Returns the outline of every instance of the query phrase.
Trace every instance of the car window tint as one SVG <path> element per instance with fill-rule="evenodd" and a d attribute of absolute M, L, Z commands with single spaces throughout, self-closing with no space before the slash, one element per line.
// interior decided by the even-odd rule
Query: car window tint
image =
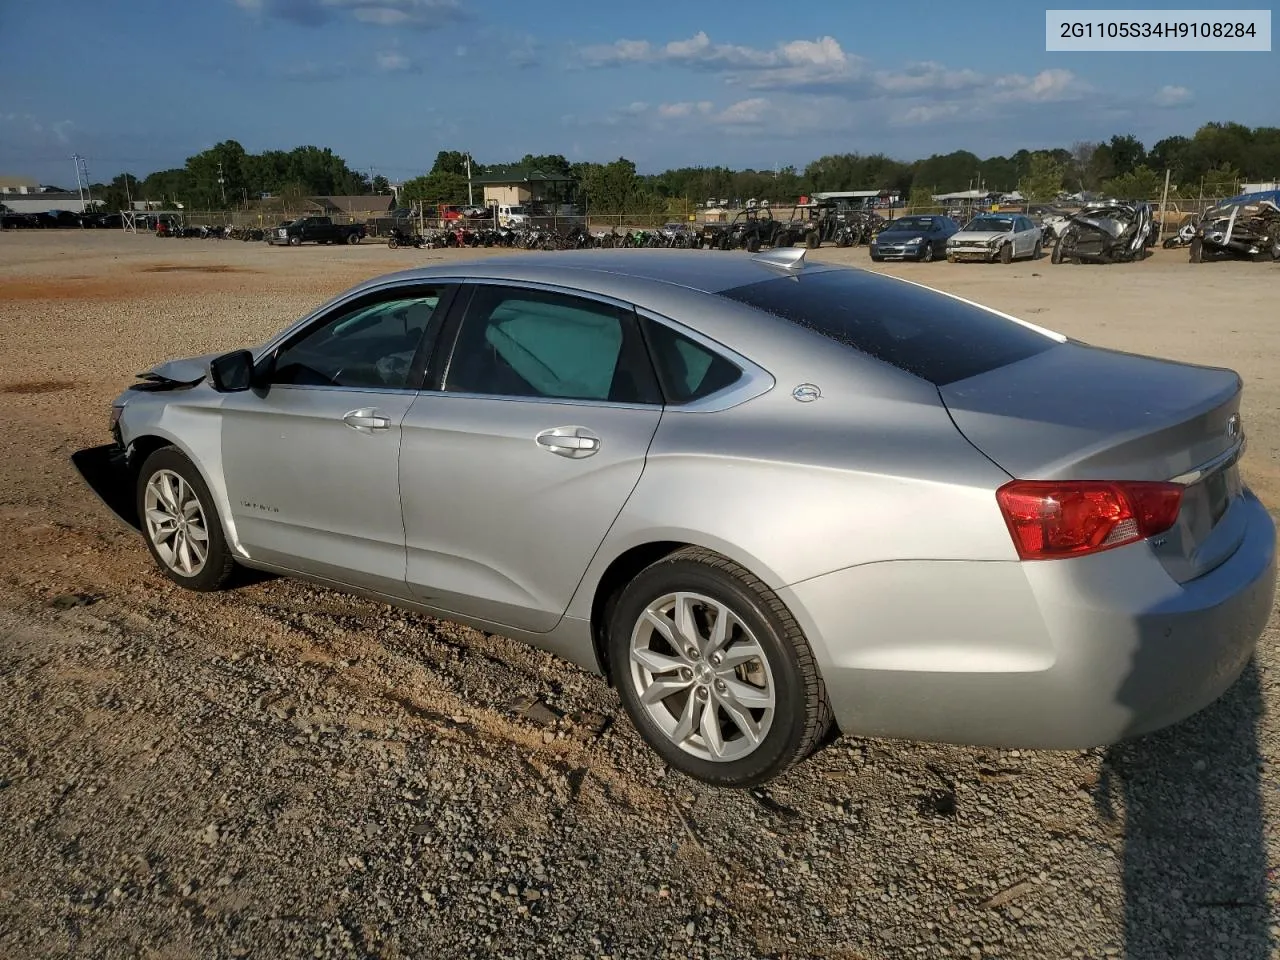
<path fill-rule="evenodd" d="M 276 384 L 404 389 L 417 387 L 409 382 L 413 360 L 440 299 L 440 290 L 415 290 L 415 295 L 361 302 L 353 306 L 338 308 L 332 316 L 277 351 L 271 382 Z"/>
<path fill-rule="evenodd" d="M 742 371 L 729 360 L 661 323 L 645 321 L 645 336 L 668 403 L 683 404 L 705 397 L 735 383 L 742 375 Z"/>
<path fill-rule="evenodd" d="M 760 309 L 810 329 L 939 386 L 958 381 L 1030 357 L 1057 345 L 1057 341 L 1035 330 L 982 308 L 924 288 L 853 270 L 830 270 L 805 276 L 770 279 L 722 291 L 719 295 Z"/>
<path fill-rule="evenodd" d="M 657 402 L 651 370 L 644 369 L 631 313 L 593 300 L 540 291 L 494 285 L 479 285 L 470 301 L 445 379 L 445 391 L 505 396 L 622 402 Z"/>

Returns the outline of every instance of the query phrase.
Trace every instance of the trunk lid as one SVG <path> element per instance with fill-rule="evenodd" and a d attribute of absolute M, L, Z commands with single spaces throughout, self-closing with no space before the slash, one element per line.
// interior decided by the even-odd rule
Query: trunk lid
<path fill-rule="evenodd" d="M 1236 463 L 1245 445 L 1239 417 L 1241 379 L 1231 370 L 1171 362 L 1068 342 L 1026 359 L 938 389 L 960 433 L 1004 470 L 1018 479 L 1175 480 L 1186 485 L 1178 523 L 1150 543 L 1172 577 L 1182 583 L 1208 572 L 1230 556 L 1244 536 L 1242 512 L 1231 509 L 1241 498 L 1242 487 Z"/>

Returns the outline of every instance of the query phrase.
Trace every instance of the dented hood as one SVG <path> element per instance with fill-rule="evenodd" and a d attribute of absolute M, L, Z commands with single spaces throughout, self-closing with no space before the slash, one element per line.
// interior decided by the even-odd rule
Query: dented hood
<path fill-rule="evenodd" d="M 183 385 L 193 385 L 207 377 L 209 362 L 221 353 L 210 353 L 194 357 L 165 361 L 147 371 L 137 374 L 137 378 L 153 382 L 162 382 Z"/>

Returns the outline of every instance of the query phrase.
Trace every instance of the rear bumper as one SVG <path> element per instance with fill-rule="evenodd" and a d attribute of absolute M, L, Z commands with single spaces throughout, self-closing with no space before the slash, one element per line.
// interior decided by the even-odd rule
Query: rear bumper
<path fill-rule="evenodd" d="M 849 734 L 1008 747 L 1079 748 L 1102 745 L 1166 726 L 1192 715 L 1221 696 L 1244 670 L 1272 611 L 1276 587 L 1275 525 L 1254 496 L 1245 494 L 1246 534 L 1235 554 L 1210 573 L 1180 586 L 1167 575 L 1146 542 L 1076 560 L 1031 563 L 906 561 L 849 568 L 778 591 L 811 638 L 841 730 Z"/>

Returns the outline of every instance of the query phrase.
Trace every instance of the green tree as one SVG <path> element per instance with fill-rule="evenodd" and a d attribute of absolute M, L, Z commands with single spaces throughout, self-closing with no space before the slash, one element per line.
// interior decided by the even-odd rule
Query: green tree
<path fill-rule="evenodd" d="M 371 182 L 371 190 L 374 194 L 381 195 L 387 194 L 391 192 L 391 188 L 390 183 L 387 178 L 381 175 L 375 175 Z"/>
<path fill-rule="evenodd" d="M 440 204 L 465 204 L 467 200 L 467 181 L 465 175 L 449 172 L 434 171 L 429 174 L 406 181 L 401 188 L 401 203 L 408 204 L 422 202 L 430 207 Z"/>
<path fill-rule="evenodd" d="M 1140 165 L 1130 172 L 1106 181 L 1102 185 L 1102 192 L 1108 196 L 1123 200 L 1151 200 L 1160 198 L 1163 186 L 1163 176 L 1145 165 Z"/>
<path fill-rule="evenodd" d="M 1053 200 L 1062 191 L 1065 166 L 1050 153 L 1043 151 L 1035 151 L 1030 157 L 1027 172 L 1018 182 L 1017 189 L 1029 203 L 1044 203 Z"/>
<path fill-rule="evenodd" d="M 1113 135 L 1108 143 L 1112 167 L 1115 175 L 1119 177 L 1132 172 L 1137 168 L 1147 162 L 1146 150 L 1142 142 L 1132 135 Z"/>
<path fill-rule="evenodd" d="M 1227 162 L 1222 162 L 1210 168 L 1204 175 L 1204 193 L 1205 197 L 1223 198 L 1234 195 L 1238 192 L 1242 178 L 1240 172 Z"/>

